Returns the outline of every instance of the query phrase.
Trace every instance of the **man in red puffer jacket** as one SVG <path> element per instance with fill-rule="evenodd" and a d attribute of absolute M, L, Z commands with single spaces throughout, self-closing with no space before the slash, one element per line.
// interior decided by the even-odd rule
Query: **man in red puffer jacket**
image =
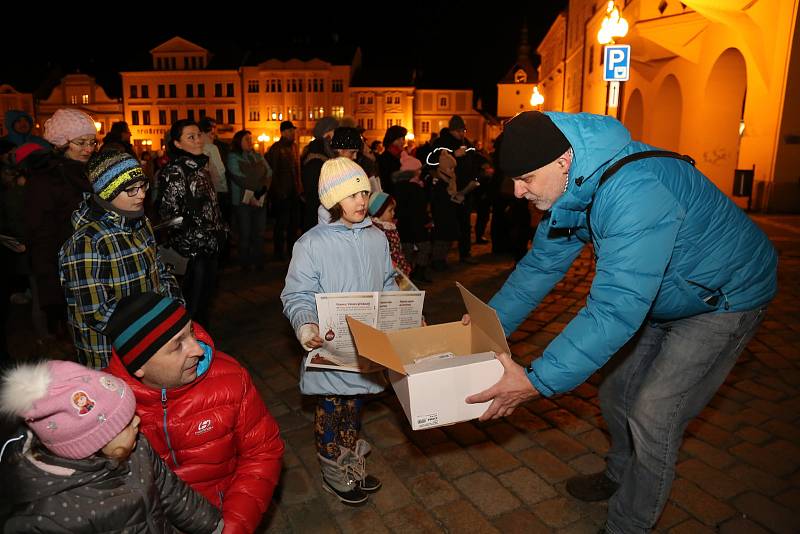
<path fill-rule="evenodd" d="M 210 336 L 198 325 L 192 323 L 185 308 L 177 300 L 154 293 L 143 293 L 121 299 L 105 331 L 113 346 L 112 358 L 106 371 L 124 380 L 136 394 L 136 412 L 141 418 L 140 428 L 156 452 L 180 478 L 222 510 L 226 534 L 250 533 L 255 530 L 267 508 L 280 475 L 284 447 L 277 424 L 266 408 L 247 371 L 229 355 L 215 350 Z"/>

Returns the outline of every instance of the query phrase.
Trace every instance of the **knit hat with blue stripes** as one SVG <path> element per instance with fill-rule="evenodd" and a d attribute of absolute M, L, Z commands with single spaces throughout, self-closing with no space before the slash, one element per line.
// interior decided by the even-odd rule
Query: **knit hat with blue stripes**
<path fill-rule="evenodd" d="M 361 191 L 369 192 L 371 187 L 368 177 L 360 166 L 349 158 L 339 157 L 325 161 L 321 169 L 318 187 L 318 191 L 321 204 L 328 210 L 345 198 Z"/>
<path fill-rule="evenodd" d="M 125 297 L 119 301 L 104 333 L 111 340 L 114 351 L 131 374 L 137 371 L 190 321 L 190 317 L 184 306 L 177 300 L 151 292 L 147 292 Z"/>
<path fill-rule="evenodd" d="M 135 183 L 147 180 L 139 162 L 136 158 L 124 152 L 107 151 L 94 154 L 87 164 L 87 173 L 95 194 L 105 201 L 110 201 L 118 195 L 125 188 Z"/>

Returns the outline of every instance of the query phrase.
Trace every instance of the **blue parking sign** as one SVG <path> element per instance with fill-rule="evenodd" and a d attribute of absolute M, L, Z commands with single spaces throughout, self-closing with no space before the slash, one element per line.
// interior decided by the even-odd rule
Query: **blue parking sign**
<path fill-rule="evenodd" d="M 604 47 L 604 81 L 628 81 L 630 73 L 630 45 L 608 45 Z"/>

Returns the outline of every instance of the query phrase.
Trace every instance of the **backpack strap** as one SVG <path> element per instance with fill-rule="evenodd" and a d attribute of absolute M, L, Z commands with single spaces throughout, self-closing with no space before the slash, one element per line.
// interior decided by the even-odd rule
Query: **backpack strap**
<path fill-rule="evenodd" d="M 659 157 L 680 159 L 687 162 L 693 166 L 695 165 L 695 160 L 689 156 L 670 151 L 651 150 L 631 154 L 622 158 L 607 168 L 601 176 L 596 190 L 586 209 L 586 222 L 590 240 L 593 240 L 593 233 L 591 228 L 590 215 L 594 198 L 601 187 L 610 178 L 625 165 L 632 162 L 647 158 Z"/>

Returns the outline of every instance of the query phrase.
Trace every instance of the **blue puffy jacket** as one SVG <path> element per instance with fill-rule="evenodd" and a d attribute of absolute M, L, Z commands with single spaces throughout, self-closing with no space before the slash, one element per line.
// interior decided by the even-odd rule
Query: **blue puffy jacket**
<path fill-rule="evenodd" d="M 703 174 L 686 162 L 671 158 L 648 158 L 625 165 L 598 190 L 599 178 L 607 167 L 628 154 L 655 149 L 647 144 L 632 141 L 628 130 L 614 118 L 589 114 L 547 113 L 575 150 L 567 189 L 538 226 L 532 248 L 489 304 L 497 310 L 506 335 L 510 335 L 564 275 L 590 237 L 586 225 L 586 207 L 595 196 L 590 218 L 597 261 L 595 277 L 584 308 L 547 347 L 542 357 L 533 362 L 529 379 L 539 392 L 547 396 L 568 391 L 585 381 L 635 334 L 645 320 L 666 321 L 693 316 L 701 313 L 750 310 L 770 302 L 776 291 L 777 254 L 765 234 Z M 715 295 L 717 303 L 713 307 L 704 300 Z"/>
<path fill-rule="evenodd" d="M 328 211 L 321 205 L 318 210 L 319 223 L 296 241 L 281 297 L 285 314 L 297 334 L 304 323 L 318 323 L 315 293 L 326 293 L 378 291 L 397 291 L 387 238 L 382 231 L 373 226 L 369 217 L 349 228 L 341 220 L 330 224 Z M 301 393 L 309 395 L 355 395 L 381 392 L 386 384 L 383 373 L 362 374 L 313 368 L 307 370 L 301 364 L 300 383 Z"/>

